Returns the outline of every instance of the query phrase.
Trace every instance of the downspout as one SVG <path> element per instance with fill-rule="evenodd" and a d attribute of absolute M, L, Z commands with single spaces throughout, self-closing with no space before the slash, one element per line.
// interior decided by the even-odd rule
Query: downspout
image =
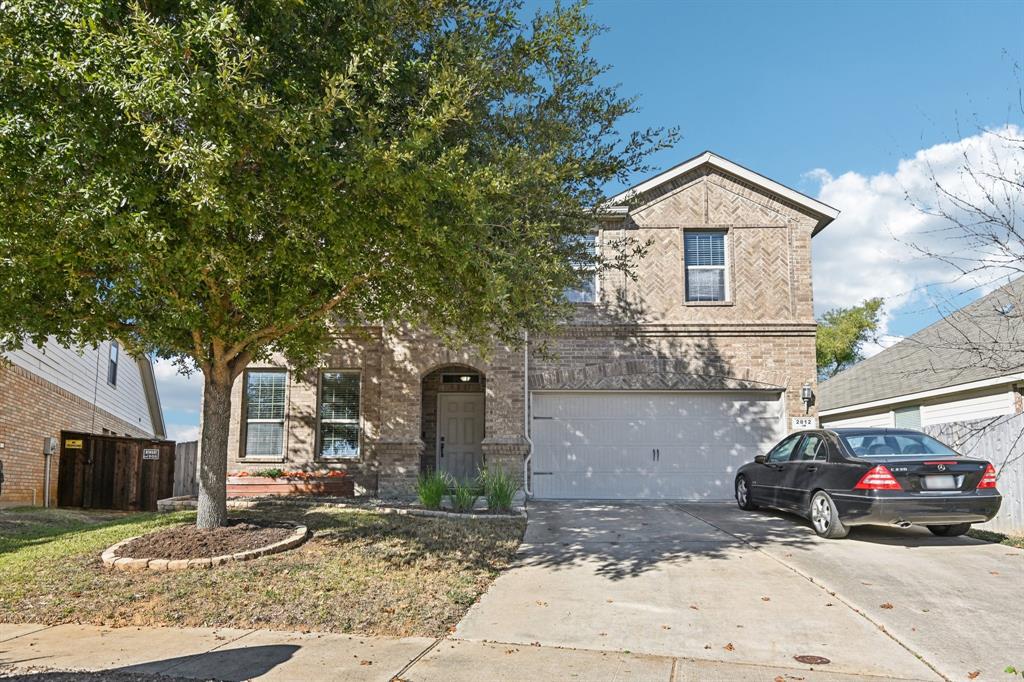
<path fill-rule="evenodd" d="M 533 451 L 533 444 L 530 434 L 530 404 L 529 381 L 529 339 L 528 332 L 524 332 L 524 436 L 528 445 L 528 449 L 523 468 L 524 482 L 524 490 L 528 498 L 532 496 L 530 469 Z"/>

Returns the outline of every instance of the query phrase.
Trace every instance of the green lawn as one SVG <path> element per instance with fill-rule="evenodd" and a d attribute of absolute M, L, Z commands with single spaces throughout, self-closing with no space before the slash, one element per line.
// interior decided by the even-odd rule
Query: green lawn
<path fill-rule="evenodd" d="M 325 506 L 313 507 L 288 505 L 238 513 L 304 523 L 316 533 L 312 539 L 294 551 L 211 569 L 163 573 L 126 573 L 103 568 L 99 556 L 103 549 L 119 540 L 172 524 L 194 520 L 194 513 L 154 514 L 28 509 L 0 510 L 0 622 L 87 623 L 117 626 L 132 625 L 223 626 L 331 631 L 393 636 L 445 634 L 513 558 L 525 525 L 520 519 L 463 521 L 378 514 L 370 511 L 346 511 Z"/>
<path fill-rule="evenodd" d="M 1008 535 L 1000 533 L 978 529 L 973 529 L 967 533 L 971 537 L 978 539 L 1024 549 L 1024 536 L 1016 535 Z"/>

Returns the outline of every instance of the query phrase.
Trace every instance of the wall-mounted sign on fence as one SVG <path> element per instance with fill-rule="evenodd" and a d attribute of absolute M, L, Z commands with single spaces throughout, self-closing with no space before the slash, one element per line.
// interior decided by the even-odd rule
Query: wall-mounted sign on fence
<path fill-rule="evenodd" d="M 145 460 L 160 460 L 160 452 L 158 448 L 143 448 L 142 459 Z"/>

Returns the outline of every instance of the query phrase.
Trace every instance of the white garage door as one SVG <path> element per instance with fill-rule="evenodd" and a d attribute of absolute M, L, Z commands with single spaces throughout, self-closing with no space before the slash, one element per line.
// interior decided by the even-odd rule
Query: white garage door
<path fill-rule="evenodd" d="M 719 500 L 732 498 L 734 474 L 738 467 L 765 452 L 784 435 L 782 400 L 778 393 L 702 392 L 539 392 L 533 394 L 532 436 L 534 447 L 532 461 L 532 486 L 535 497 L 551 499 L 666 499 Z"/>

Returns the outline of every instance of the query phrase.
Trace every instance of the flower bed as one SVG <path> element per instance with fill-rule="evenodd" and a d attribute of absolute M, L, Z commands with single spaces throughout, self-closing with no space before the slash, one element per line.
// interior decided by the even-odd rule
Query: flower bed
<path fill-rule="evenodd" d="M 227 497 L 250 497 L 272 495 L 321 495 L 339 497 L 354 497 L 354 482 L 345 472 L 337 471 L 312 472 L 306 471 L 287 471 L 275 469 L 256 472 L 238 472 L 227 477 Z"/>

